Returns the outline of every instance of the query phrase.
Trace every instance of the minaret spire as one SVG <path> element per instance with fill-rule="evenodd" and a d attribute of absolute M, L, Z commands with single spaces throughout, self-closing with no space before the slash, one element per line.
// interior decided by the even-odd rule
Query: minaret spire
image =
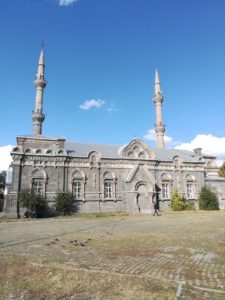
<path fill-rule="evenodd" d="M 44 89 L 47 83 L 44 77 L 45 64 L 44 60 L 43 41 L 42 44 L 39 60 L 38 66 L 38 70 L 36 75 L 36 79 L 34 80 L 34 84 L 36 88 L 35 110 L 32 115 L 33 127 L 33 133 L 36 135 L 41 135 L 42 133 L 42 124 L 45 118 L 45 116 L 42 111 L 43 111 L 43 97 Z"/>
<path fill-rule="evenodd" d="M 161 93 L 160 83 L 158 71 L 158 67 L 156 65 L 155 80 L 155 91 L 153 99 L 154 102 L 156 107 L 156 119 L 155 130 L 157 137 L 157 147 L 163 149 L 165 148 L 164 138 L 165 126 L 163 123 L 162 118 L 162 109 L 163 97 Z"/>

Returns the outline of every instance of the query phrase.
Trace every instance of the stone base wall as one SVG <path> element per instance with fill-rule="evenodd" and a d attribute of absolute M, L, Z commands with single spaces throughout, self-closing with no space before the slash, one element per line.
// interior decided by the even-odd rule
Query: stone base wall
<path fill-rule="evenodd" d="M 170 204 L 170 200 L 162 200 L 160 201 L 159 202 L 159 209 L 162 210 L 171 210 Z"/>

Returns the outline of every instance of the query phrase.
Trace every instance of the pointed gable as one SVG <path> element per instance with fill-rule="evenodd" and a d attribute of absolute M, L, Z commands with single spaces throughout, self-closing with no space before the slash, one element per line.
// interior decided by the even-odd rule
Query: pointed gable
<path fill-rule="evenodd" d="M 126 158 L 143 159 L 155 159 L 155 157 L 154 153 L 144 142 L 139 139 L 135 138 L 129 143 L 120 149 L 120 153 L 122 157 Z"/>

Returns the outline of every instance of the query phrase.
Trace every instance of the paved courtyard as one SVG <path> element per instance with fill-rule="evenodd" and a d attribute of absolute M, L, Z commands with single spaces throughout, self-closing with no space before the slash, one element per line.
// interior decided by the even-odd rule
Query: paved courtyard
<path fill-rule="evenodd" d="M 45 267 L 52 269 L 48 274 L 65 270 L 61 283 L 69 272 L 85 272 L 88 276 L 92 276 L 91 285 L 93 280 L 97 282 L 100 277 L 103 283 L 108 277 L 109 288 L 113 276 L 119 276 L 116 280 L 122 281 L 119 288 L 123 289 L 122 280 L 133 278 L 142 282 L 147 281 L 152 290 L 139 284 L 136 291 L 127 296 L 127 299 L 158 299 L 161 292 L 161 299 L 225 299 L 225 212 L 205 212 L 166 213 L 159 217 L 148 215 L 120 215 L 104 217 L 86 216 L 71 218 L 61 218 L 41 220 L 33 220 L 5 221 L 0 223 L 0 242 L 1 270 L 5 270 L 1 277 L 1 284 L 0 295 L 1 299 L 46 299 L 40 290 L 38 296 L 34 290 L 32 296 L 27 290 L 26 284 L 23 286 L 15 280 L 18 271 L 23 265 L 27 268 L 36 268 L 40 277 Z M 98 285 L 99 292 L 95 291 L 90 287 L 89 293 L 85 282 L 83 287 L 86 291 L 80 292 L 75 288 L 67 294 L 51 294 L 51 299 L 125 299 L 122 291 L 115 296 L 112 291 L 105 291 L 101 294 L 101 285 Z M 30 283 L 27 274 L 21 273 L 23 278 L 28 278 L 28 287 Z M 48 275 L 46 285 L 50 284 Z M 15 267 L 21 262 L 19 269 Z M 128 290 L 132 291 L 133 287 L 131 286 Z M 15 287 L 13 281 L 17 282 Z M 143 293 L 138 294 L 141 289 Z M 38 293 L 38 283 L 36 287 Z"/>

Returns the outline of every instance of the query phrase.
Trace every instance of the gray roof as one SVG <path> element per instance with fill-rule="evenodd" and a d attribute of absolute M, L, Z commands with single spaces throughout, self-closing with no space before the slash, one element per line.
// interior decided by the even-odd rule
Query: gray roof
<path fill-rule="evenodd" d="M 25 138 L 30 139 L 45 140 L 54 140 L 52 141 L 63 140 L 61 139 L 65 140 L 65 138 L 64 137 L 60 137 L 58 138 L 45 136 L 37 134 L 32 134 L 30 135 L 18 135 L 17 138 Z"/>
<path fill-rule="evenodd" d="M 65 148 L 67 151 L 71 156 L 86 157 L 90 154 L 88 153 L 95 151 L 99 153 L 102 157 L 103 158 L 115 158 L 120 159 L 121 157 L 121 153 L 120 149 L 124 147 L 124 145 L 102 144 L 93 144 L 81 143 L 69 142 L 65 142 Z M 174 157 L 178 156 L 185 162 L 196 162 L 194 163 L 200 162 L 198 157 L 196 157 L 192 151 L 173 149 L 160 149 L 153 148 L 149 149 L 155 153 L 155 158 L 156 160 L 167 161 L 171 161 L 175 158 Z"/>
<path fill-rule="evenodd" d="M 161 149 L 155 148 L 151 150 L 155 151 L 154 152 L 157 160 L 170 161 L 171 161 L 177 156 L 183 159 L 184 162 L 199 162 L 199 158 L 193 154 L 195 153 L 194 152 L 186 150 L 170 149 Z"/>
<path fill-rule="evenodd" d="M 205 179 L 207 181 L 221 181 L 225 182 L 225 178 L 217 176 L 206 176 Z"/>
<path fill-rule="evenodd" d="M 120 157 L 118 153 L 120 147 L 122 147 L 118 145 L 102 144 L 94 144 L 78 143 L 66 142 L 65 145 L 65 149 L 70 152 L 71 156 L 86 157 L 90 154 L 88 153 L 95 151 L 99 153 L 104 158 L 120 158 Z"/>

